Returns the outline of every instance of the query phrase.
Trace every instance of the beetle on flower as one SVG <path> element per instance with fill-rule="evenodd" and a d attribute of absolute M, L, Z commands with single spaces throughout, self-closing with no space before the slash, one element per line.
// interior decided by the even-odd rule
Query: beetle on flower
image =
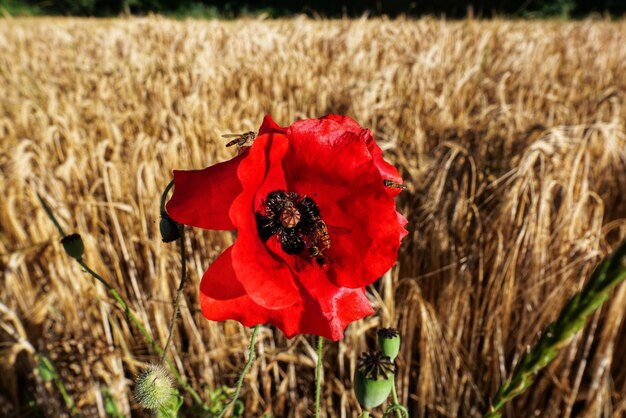
<path fill-rule="evenodd" d="M 174 172 L 174 194 L 166 206 L 169 216 L 178 223 L 214 230 L 237 230 L 237 240 L 209 266 L 201 281 L 200 299 L 203 315 L 211 320 L 235 319 L 247 326 L 270 324 L 277 326 L 289 337 L 299 334 L 312 334 L 335 340 L 341 339 L 347 324 L 373 313 L 364 289 L 392 267 L 396 259 L 401 240 L 406 234 L 406 219 L 396 211 L 395 197 L 402 189 L 387 184 L 402 185 L 402 178 L 394 167 L 384 160 L 371 132 L 347 116 L 328 115 L 318 119 L 300 120 L 285 129 L 266 116 L 254 142 L 231 160 L 200 170 Z"/>

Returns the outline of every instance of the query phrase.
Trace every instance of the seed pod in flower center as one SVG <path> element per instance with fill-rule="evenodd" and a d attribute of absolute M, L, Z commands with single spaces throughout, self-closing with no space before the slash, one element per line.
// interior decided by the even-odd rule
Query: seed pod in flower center
<path fill-rule="evenodd" d="M 286 228 L 294 228 L 300 221 L 301 217 L 300 213 L 295 207 L 291 206 L 285 208 L 280 215 L 280 221 L 282 225 Z"/>

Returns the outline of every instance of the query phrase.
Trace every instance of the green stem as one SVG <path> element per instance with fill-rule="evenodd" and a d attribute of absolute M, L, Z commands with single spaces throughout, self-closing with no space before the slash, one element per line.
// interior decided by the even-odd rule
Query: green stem
<path fill-rule="evenodd" d="M 395 412 L 397 418 L 405 418 L 403 417 L 409 418 L 410 416 L 406 407 L 396 402 L 389 406 L 386 410 L 383 415 L 383 418 L 388 417 L 391 412 Z"/>
<path fill-rule="evenodd" d="M 231 407 L 237 400 L 245 377 L 255 357 L 255 353 L 254 348 L 256 336 L 260 325 L 256 325 L 253 330 L 249 346 L 248 360 L 247 361 L 239 376 L 236 384 L 235 391 L 231 399 L 224 408 L 219 414 L 217 418 L 222 418 L 228 411 Z"/>
<path fill-rule="evenodd" d="M 369 418 L 370 416 L 370 414 L 368 410 L 363 410 L 360 416 L 360 418 Z"/>
<path fill-rule="evenodd" d="M 123 298 L 119 294 L 116 289 L 97 273 L 94 271 L 82 260 L 77 260 L 78 264 L 89 274 L 105 286 L 105 287 L 109 293 L 116 301 L 124 311 L 129 320 L 136 326 L 143 335 L 159 354 L 163 352 L 161 348 L 151 336 L 135 314 L 129 307 Z"/>
<path fill-rule="evenodd" d="M 398 398 L 395 383 L 394 381 L 394 385 L 392 387 L 392 393 L 393 405 L 394 407 L 400 405 L 399 401 L 398 403 Z M 402 418 L 402 412 L 398 409 L 396 409 L 395 412 L 396 417 L 398 418 Z"/>
<path fill-rule="evenodd" d="M 174 185 L 174 180 L 171 180 L 163 191 L 160 202 L 160 213 L 165 213 L 165 206 L 167 195 L 171 189 Z"/>
<path fill-rule="evenodd" d="M 186 259 L 185 246 L 184 225 L 179 225 L 180 241 L 181 270 L 181 277 L 174 301 L 174 308 L 168 330 L 168 336 L 161 359 L 162 363 L 165 359 L 172 337 L 176 321 L 179 311 L 180 301 L 180 297 L 182 293 L 186 279 Z"/>
<path fill-rule="evenodd" d="M 318 418 L 320 417 L 321 403 L 321 387 L 323 367 L 322 368 L 323 360 L 323 337 L 317 336 L 317 355 L 316 376 L 315 399 L 315 417 Z"/>
<path fill-rule="evenodd" d="M 102 284 L 104 285 L 108 292 L 125 312 L 127 317 L 140 331 L 144 338 L 155 350 L 161 357 L 165 352 L 153 338 L 129 306 L 113 286 L 97 273 L 88 266 L 83 260 L 74 259 L 85 271 Z M 200 405 L 204 408 L 208 408 L 194 389 L 184 380 L 171 360 L 167 360 L 167 364 L 170 370 L 174 375 L 177 381 L 192 397 L 196 403 Z M 39 195 L 38 196 L 40 201 L 44 209 L 61 234 L 64 235 L 64 233 L 52 211 Z"/>
<path fill-rule="evenodd" d="M 133 311 L 119 294 L 116 289 L 97 273 L 93 271 L 82 259 L 77 261 L 85 271 L 105 286 L 107 290 L 125 312 L 127 318 L 137 327 L 144 338 L 155 350 L 160 355 L 164 357 L 165 353 L 158 343 L 154 340 L 148 331 L 143 325 L 140 320 Z M 205 404 L 197 393 L 182 377 L 173 363 L 169 359 L 167 361 L 169 368 L 174 375 L 179 384 L 189 393 L 198 404 L 203 405 Z"/>
<path fill-rule="evenodd" d="M 62 228 L 58 222 L 51 209 L 45 202 L 39 193 L 37 193 L 37 196 L 40 202 L 40 203 L 53 223 L 57 229 L 61 237 L 65 237 L 67 235 Z"/>
<path fill-rule="evenodd" d="M 582 330 L 589 316 L 601 307 L 609 296 L 609 292 L 626 278 L 626 241 L 623 241 L 617 249 L 600 263 L 596 267 L 586 285 L 568 301 L 561 311 L 558 318 L 543 331 L 539 340 L 532 349 L 523 355 L 514 369 L 510 378 L 501 385 L 484 418 L 496 418 L 501 417 L 500 411 L 504 405 L 521 394 L 533 384 L 535 375 L 552 362 L 559 352 L 576 334 Z"/>

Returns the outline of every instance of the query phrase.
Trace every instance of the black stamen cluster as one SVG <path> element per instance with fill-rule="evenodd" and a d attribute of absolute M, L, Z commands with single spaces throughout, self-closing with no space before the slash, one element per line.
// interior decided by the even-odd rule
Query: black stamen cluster
<path fill-rule="evenodd" d="M 316 241 L 316 235 L 315 224 L 320 218 L 320 213 L 318 208 L 314 201 L 309 197 L 300 195 L 294 192 L 288 192 L 281 190 L 269 192 L 264 202 L 264 213 L 260 212 L 255 213 L 257 228 L 260 237 L 264 242 L 273 236 L 277 236 L 284 252 L 291 255 L 300 254 L 304 249 L 307 241 L 311 243 Z M 287 227 L 282 224 L 280 218 L 284 210 L 291 207 L 295 208 L 300 214 L 300 221 L 293 227 Z"/>
<path fill-rule="evenodd" d="M 377 335 L 380 337 L 391 339 L 399 336 L 399 332 L 395 329 L 393 328 L 382 328 L 377 331 Z"/>
<path fill-rule="evenodd" d="M 387 379 L 389 375 L 394 375 L 396 370 L 394 362 L 391 361 L 389 357 L 385 356 L 382 352 L 377 351 L 375 352 L 364 352 L 358 359 L 357 368 L 367 379 L 378 380 L 380 375 L 383 379 Z"/>

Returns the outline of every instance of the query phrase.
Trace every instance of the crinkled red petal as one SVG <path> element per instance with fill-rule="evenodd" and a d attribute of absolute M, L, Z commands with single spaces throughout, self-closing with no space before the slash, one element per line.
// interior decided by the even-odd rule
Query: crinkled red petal
<path fill-rule="evenodd" d="M 335 127 L 338 131 L 345 130 L 353 133 L 360 137 L 365 143 L 369 152 L 372 156 L 373 160 L 381 175 L 385 179 L 391 180 L 399 184 L 403 184 L 403 180 L 395 167 L 384 160 L 381 148 L 377 144 L 371 131 L 363 128 L 353 119 L 347 116 L 328 114 L 317 120 L 328 120 L 336 122 L 339 126 Z M 286 133 L 288 128 L 281 127 L 272 120 L 271 116 L 266 115 L 259 130 L 259 135 L 266 133 Z M 320 134 L 317 140 L 320 141 L 331 142 L 339 136 L 333 135 L 325 135 Z M 400 193 L 401 189 L 395 188 L 389 188 L 389 193 L 396 195 Z M 302 122 L 316 121 L 313 119 Z"/>
<path fill-rule="evenodd" d="M 279 309 L 292 305 L 298 298 L 298 290 L 289 267 L 279 258 L 274 256 L 263 243 L 258 235 L 254 213 L 260 206 L 264 197 L 271 191 L 286 188 L 281 162 L 288 148 L 288 138 L 280 134 L 265 134 L 256 139 L 247 157 L 240 165 L 237 173 L 244 189 L 232 204 L 230 213 L 232 221 L 238 231 L 238 236 L 233 248 L 234 269 L 242 285 L 250 297 L 257 303 L 267 308 Z"/>
<path fill-rule="evenodd" d="M 345 130 L 332 120 L 323 119 L 302 121 L 293 124 L 288 131 L 291 143 L 289 150 L 282 162 L 289 190 L 311 196 L 319 207 L 322 218 L 329 228 L 331 247 L 325 252 L 331 263 L 326 275 L 337 285 L 352 288 L 359 288 L 370 284 L 391 268 L 396 260 L 403 228 L 399 225 L 394 199 L 381 185 L 381 177 L 364 142 L 355 134 Z M 318 141 L 318 136 L 325 137 L 327 141 Z"/>
<path fill-rule="evenodd" d="M 371 131 L 363 128 L 353 119 L 347 116 L 328 114 L 320 119 L 326 119 L 334 121 L 340 125 L 343 128 L 361 137 L 373 158 L 373 160 L 383 179 L 389 179 L 399 184 L 403 184 L 403 180 L 395 167 L 384 160 L 381 148 L 377 144 Z M 400 193 L 401 189 L 394 188 L 390 188 L 389 192 L 394 195 Z"/>
<path fill-rule="evenodd" d="M 308 333 L 324 336 L 335 341 L 343 337 L 343 332 L 348 324 L 371 314 L 373 310 L 366 296 L 364 287 L 355 289 L 338 286 L 331 281 L 325 271 L 312 260 L 301 257 L 287 255 L 282 252 L 282 257 L 285 263 L 290 266 L 295 278 L 295 282 L 299 287 L 303 305 L 307 320 L 301 324 L 302 333 Z M 267 244 L 273 252 L 280 254 L 280 246 L 277 242 L 271 241 Z"/>
<path fill-rule="evenodd" d="M 353 289 L 335 285 L 329 281 L 325 273 L 319 268 L 309 268 L 297 273 L 297 281 L 300 287 L 305 315 L 300 325 L 301 333 L 319 335 L 335 341 L 342 339 L 344 331 L 348 324 L 369 315 L 374 312 L 365 294 L 365 288 Z"/>
<path fill-rule="evenodd" d="M 345 326 L 374 312 L 365 295 L 364 289 L 349 289 L 333 287 L 327 280 L 311 275 L 300 287 L 300 297 L 295 298 L 291 306 L 278 309 L 267 308 L 256 303 L 248 294 L 235 272 L 233 257 L 233 247 L 230 247 L 213 262 L 202 278 L 200 289 L 200 302 L 203 314 L 209 320 L 221 321 L 230 319 L 237 320 L 247 327 L 259 324 L 269 324 L 277 326 L 289 338 L 299 334 L 309 334 L 318 335 L 336 341 L 342 338 Z"/>
<path fill-rule="evenodd" d="M 200 287 L 200 303 L 203 315 L 209 320 L 220 321 L 231 319 L 236 320 L 247 326 L 265 323 L 270 319 L 271 315 L 267 308 L 262 307 L 253 301 L 237 278 L 233 268 L 232 245 L 222 253 L 210 266 L 203 276 Z M 294 324 L 282 324 L 287 328 L 295 329 L 298 322 Z"/>
<path fill-rule="evenodd" d="M 270 115 L 266 115 L 263 120 L 261 127 L 259 128 L 258 135 L 261 135 L 273 133 L 285 134 L 287 129 L 278 125 L 272 118 Z"/>
<path fill-rule="evenodd" d="M 398 222 L 400 230 L 400 241 L 402 241 L 402 239 L 408 235 L 408 231 L 404 228 L 408 223 L 408 222 L 407 218 L 402 215 L 402 214 L 398 212 L 397 214 L 398 218 Z"/>
<path fill-rule="evenodd" d="M 178 223 L 206 229 L 223 230 L 235 229 L 229 217 L 229 208 L 237 196 L 242 190 L 242 186 L 237 174 L 237 168 L 248 153 L 244 153 L 232 159 L 201 170 L 180 171 L 174 170 L 174 179 L 175 185 L 173 195 L 166 205 L 166 209 L 170 217 Z"/>

